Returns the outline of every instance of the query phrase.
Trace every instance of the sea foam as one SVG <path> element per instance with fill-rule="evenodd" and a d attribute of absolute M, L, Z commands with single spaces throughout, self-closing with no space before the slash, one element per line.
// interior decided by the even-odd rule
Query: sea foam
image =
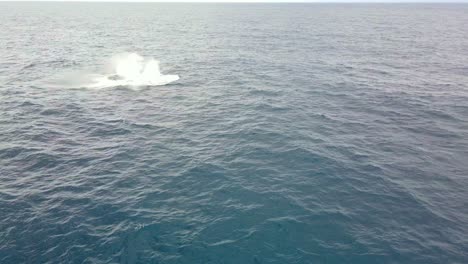
<path fill-rule="evenodd" d="M 78 88 L 85 88 L 98 89 L 125 86 L 131 88 L 136 88 L 144 86 L 156 86 L 165 85 L 178 80 L 180 76 L 176 75 L 165 75 L 160 72 L 159 61 L 152 58 L 146 58 L 136 53 L 122 53 L 112 57 L 107 63 L 107 67 L 96 72 L 98 73 L 82 73 L 84 72 L 77 73 L 63 74 L 60 78 L 52 81 L 56 85 L 61 87 Z"/>
<path fill-rule="evenodd" d="M 88 88 L 102 88 L 120 86 L 151 86 L 164 85 L 175 81 L 179 79 L 179 75 L 165 75 L 160 72 L 159 61 L 152 58 L 146 59 L 138 54 L 136 53 L 122 53 L 114 56 L 111 60 L 109 71 L 105 74 L 94 74 L 90 76 L 90 83 L 86 84 Z"/>

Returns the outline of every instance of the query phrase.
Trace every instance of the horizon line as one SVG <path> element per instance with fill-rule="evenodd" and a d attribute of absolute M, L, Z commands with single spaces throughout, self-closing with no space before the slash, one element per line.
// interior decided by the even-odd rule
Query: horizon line
<path fill-rule="evenodd" d="M 219 1 L 221 0 L 207 1 L 197 1 L 177 0 L 173 1 L 169 0 L 139 0 L 135 1 L 127 0 L 0 0 L 0 3 L 13 3 L 18 2 L 25 3 L 42 2 L 87 3 L 164 3 L 168 4 L 175 3 L 183 4 L 181 3 L 201 4 L 206 3 L 219 4 L 223 3 L 244 4 L 468 4 L 468 0 L 456 0 L 452 1 L 434 0 L 416 1 L 394 0 L 368 1 L 370 0 L 342 1 L 328 1 L 324 0 L 310 1 L 295 1 L 297 0 L 289 1 L 267 1 L 257 0 L 253 1 L 237 0 Z"/>
<path fill-rule="evenodd" d="M 452 0 L 448 1 L 440 0 L 373 0 L 290 0 L 292 1 L 284 0 L 277 1 L 273 0 L 256 0 L 252 1 L 246 0 L 229 0 L 225 1 L 221 0 L 193 0 L 195 1 L 187 0 L 139 0 L 135 1 L 129 0 L 0 0 L 0 2 L 21 2 L 25 3 L 30 2 L 54 2 L 97 3 L 168 3 L 166 4 L 175 3 L 233 3 L 254 4 L 258 3 L 273 4 L 290 3 L 313 4 L 351 4 L 355 3 L 374 4 L 445 4 L 468 4 L 468 0 Z"/>

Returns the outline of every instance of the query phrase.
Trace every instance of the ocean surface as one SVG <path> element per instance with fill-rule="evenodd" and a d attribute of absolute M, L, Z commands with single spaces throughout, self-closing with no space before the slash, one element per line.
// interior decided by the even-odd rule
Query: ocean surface
<path fill-rule="evenodd" d="M 179 4 L 79 3 L 0 3 L 0 263 L 159 263 L 163 264 L 412 263 L 468 263 L 468 4 Z"/>

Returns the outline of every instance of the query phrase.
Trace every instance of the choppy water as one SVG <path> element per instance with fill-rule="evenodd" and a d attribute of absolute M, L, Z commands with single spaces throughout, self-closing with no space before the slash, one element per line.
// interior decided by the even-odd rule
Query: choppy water
<path fill-rule="evenodd" d="M 468 5 L 318 5 L 164 4 L 0 3 L 0 263 L 9 263 L 365 263 L 468 263 Z M 125 52 L 133 52 L 145 57 L 121 64 L 108 62 Z"/>

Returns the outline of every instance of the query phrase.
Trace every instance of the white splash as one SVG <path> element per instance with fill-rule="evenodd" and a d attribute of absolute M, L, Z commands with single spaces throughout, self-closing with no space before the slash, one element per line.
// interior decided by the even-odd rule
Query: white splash
<path fill-rule="evenodd" d="M 110 71 L 105 75 L 95 74 L 91 75 L 90 82 L 86 87 L 93 88 L 102 88 L 120 86 L 151 86 L 164 85 L 180 79 L 178 75 L 164 75 L 160 72 L 159 61 L 152 59 L 146 59 L 135 53 L 123 53 L 125 54 L 120 54 L 113 57 L 110 64 Z"/>
<path fill-rule="evenodd" d="M 165 75 L 160 72 L 159 61 L 151 58 L 148 60 L 136 53 L 124 53 L 113 56 L 108 65 L 107 69 L 102 71 L 102 73 L 76 73 L 64 74 L 58 79 L 52 81 L 59 87 L 82 88 L 86 88 L 97 89 L 124 86 L 131 88 L 136 88 L 144 86 L 155 86 L 164 85 L 179 80 L 179 75 Z"/>

